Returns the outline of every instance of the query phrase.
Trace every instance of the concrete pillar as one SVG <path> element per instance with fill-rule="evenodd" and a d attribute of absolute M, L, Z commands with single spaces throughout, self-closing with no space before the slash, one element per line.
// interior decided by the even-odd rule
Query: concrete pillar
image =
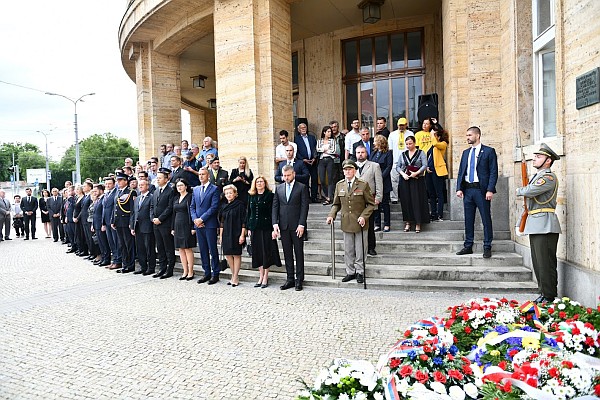
<path fill-rule="evenodd" d="M 205 114 L 204 110 L 195 108 L 188 107 L 184 105 L 183 108 L 189 112 L 190 116 L 191 144 L 193 143 L 202 146 L 202 141 L 205 136 Z"/>
<path fill-rule="evenodd" d="M 157 155 L 159 145 L 170 142 L 177 144 L 181 142 L 181 105 L 179 63 L 178 57 L 164 55 L 152 50 L 152 43 L 142 43 L 135 46 L 139 46 L 139 53 L 136 60 L 136 82 L 138 98 L 138 131 L 140 147 L 140 160 L 146 160 L 153 155 Z"/>
<path fill-rule="evenodd" d="M 291 64 L 291 35 L 290 8 L 287 0 L 241 0 L 233 2 L 228 0 L 215 0 L 214 22 L 216 90 L 219 152 L 222 162 L 228 169 L 236 166 L 238 157 L 242 155 L 246 156 L 255 174 L 263 174 L 269 177 L 273 177 L 273 161 L 276 131 L 292 126 Z"/>

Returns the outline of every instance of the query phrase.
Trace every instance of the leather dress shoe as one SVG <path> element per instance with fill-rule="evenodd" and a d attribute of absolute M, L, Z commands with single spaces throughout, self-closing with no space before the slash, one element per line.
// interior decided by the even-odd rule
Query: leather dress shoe
<path fill-rule="evenodd" d="M 25 237 L 24 241 L 25 240 L 29 240 L 29 237 Z"/>
<path fill-rule="evenodd" d="M 212 285 L 217 283 L 218 281 L 219 283 L 219 276 L 217 275 L 213 276 L 212 276 L 208 282 L 208 285 Z"/>
<path fill-rule="evenodd" d="M 357 283 L 361 284 L 364 283 L 364 275 L 362 274 L 356 274 L 356 277 Z"/>
<path fill-rule="evenodd" d="M 295 291 L 302 291 L 303 289 L 303 287 L 301 283 L 297 283 L 295 286 Z"/>
<path fill-rule="evenodd" d="M 154 274 L 154 271 L 146 271 L 141 274 L 144 276 L 150 275 Z"/>
<path fill-rule="evenodd" d="M 287 281 L 279 288 L 282 290 L 286 290 L 295 287 L 295 282 L 291 281 Z"/>
<path fill-rule="evenodd" d="M 159 279 L 165 279 L 169 278 L 173 276 L 173 273 L 165 273 L 167 274 L 163 274 L 162 277 L 161 275 Z"/>
<path fill-rule="evenodd" d="M 4 240 L 8 241 L 13 240 L 11 238 L 5 237 Z"/>
<path fill-rule="evenodd" d="M 212 279 L 210 275 L 205 275 L 197 281 L 199 284 L 207 282 Z"/>
<path fill-rule="evenodd" d="M 36 240 L 39 238 L 32 236 L 32 240 Z"/>
<path fill-rule="evenodd" d="M 95 265 L 99 265 L 103 262 L 100 260 L 93 260 L 92 264 L 93 263 Z"/>
<path fill-rule="evenodd" d="M 465 247 L 460 250 L 461 251 L 456 252 L 456 255 L 460 255 L 473 254 L 473 252 L 472 248 L 468 247 Z"/>
<path fill-rule="evenodd" d="M 369 249 L 371 250 L 368 250 L 367 254 L 373 256 L 377 255 L 378 253 L 373 249 Z"/>
<path fill-rule="evenodd" d="M 141 270 L 136 270 L 138 271 L 134 271 L 133 274 L 136 275 L 142 274 L 145 272 Z"/>
<path fill-rule="evenodd" d="M 71 249 L 70 249 L 66 251 L 67 254 L 71 253 L 75 253 L 75 250 Z"/>
<path fill-rule="evenodd" d="M 485 248 L 483 254 L 483 258 L 491 258 L 492 254 L 492 252 L 490 248 Z"/>
<path fill-rule="evenodd" d="M 82 252 L 79 254 L 77 254 L 81 257 L 88 257 L 89 255 L 90 254 L 86 252 Z"/>
<path fill-rule="evenodd" d="M 346 275 L 342 280 L 342 282 L 348 282 L 356 278 L 356 275 L 354 274 L 350 274 L 352 275 Z"/>
<path fill-rule="evenodd" d="M 129 269 L 123 268 L 119 270 L 118 269 L 117 273 L 121 273 L 123 274 L 135 271 L 133 269 Z"/>
<path fill-rule="evenodd" d="M 102 261 L 97 265 L 101 267 L 103 266 L 107 266 L 111 265 L 111 263 L 106 261 L 102 262 L 104 261 Z"/>
<path fill-rule="evenodd" d="M 84 259 L 88 260 L 95 260 L 95 256 L 91 255 L 90 255 Z"/>

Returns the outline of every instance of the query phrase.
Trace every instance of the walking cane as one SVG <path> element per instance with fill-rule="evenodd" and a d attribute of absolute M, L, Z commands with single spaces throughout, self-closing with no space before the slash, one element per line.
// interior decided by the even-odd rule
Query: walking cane
<path fill-rule="evenodd" d="M 363 234 L 364 230 L 364 227 L 361 227 L 361 249 L 363 253 L 363 282 L 365 291 L 367 289 L 366 278 L 366 254 L 364 250 L 364 238 Z"/>
<path fill-rule="evenodd" d="M 334 279 L 335 281 L 336 275 L 335 270 L 336 266 L 335 257 L 335 236 L 334 225 L 334 221 L 332 221 L 331 226 L 331 247 L 332 267 L 332 279 Z"/>

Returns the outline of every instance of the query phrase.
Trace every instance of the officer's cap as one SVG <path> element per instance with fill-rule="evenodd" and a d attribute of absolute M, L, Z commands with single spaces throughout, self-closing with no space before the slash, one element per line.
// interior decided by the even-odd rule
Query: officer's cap
<path fill-rule="evenodd" d="M 560 159 L 560 158 L 547 144 L 543 143 L 542 143 L 539 150 L 533 153 L 536 154 L 541 154 L 551 158 L 551 160 L 556 161 Z"/>
<path fill-rule="evenodd" d="M 350 168 L 357 169 L 357 167 L 356 163 L 352 160 L 348 160 L 350 159 L 343 161 L 342 168 L 345 169 Z"/>
<path fill-rule="evenodd" d="M 127 180 L 128 179 L 128 175 L 127 175 L 123 172 L 122 171 L 118 171 L 115 176 L 117 180 L 118 179 L 123 179 Z"/>
<path fill-rule="evenodd" d="M 169 168 L 166 168 L 162 167 L 160 168 L 159 168 L 158 172 L 169 174 L 172 172 Z"/>

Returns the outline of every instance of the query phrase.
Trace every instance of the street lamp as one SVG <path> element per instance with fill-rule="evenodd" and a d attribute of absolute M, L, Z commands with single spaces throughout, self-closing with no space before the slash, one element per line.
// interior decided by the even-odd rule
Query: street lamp
<path fill-rule="evenodd" d="M 45 149 L 46 155 L 46 187 L 49 192 L 50 192 L 51 188 L 50 184 L 51 180 L 49 166 L 48 145 L 48 136 L 49 135 L 42 131 L 35 131 L 42 134 L 45 136 L 46 146 L 46 151 Z"/>
<path fill-rule="evenodd" d="M 74 179 L 76 183 L 80 183 L 81 179 L 80 174 L 80 158 L 79 145 L 78 134 L 77 111 L 77 103 L 83 99 L 84 97 L 89 96 L 95 95 L 95 93 L 91 93 L 85 94 L 81 96 L 76 100 L 74 100 L 68 97 L 58 93 L 46 92 L 45 94 L 53 96 L 59 96 L 64 98 L 68 100 L 73 103 L 74 107 L 74 124 L 75 140 L 76 162 L 76 175 Z"/>

